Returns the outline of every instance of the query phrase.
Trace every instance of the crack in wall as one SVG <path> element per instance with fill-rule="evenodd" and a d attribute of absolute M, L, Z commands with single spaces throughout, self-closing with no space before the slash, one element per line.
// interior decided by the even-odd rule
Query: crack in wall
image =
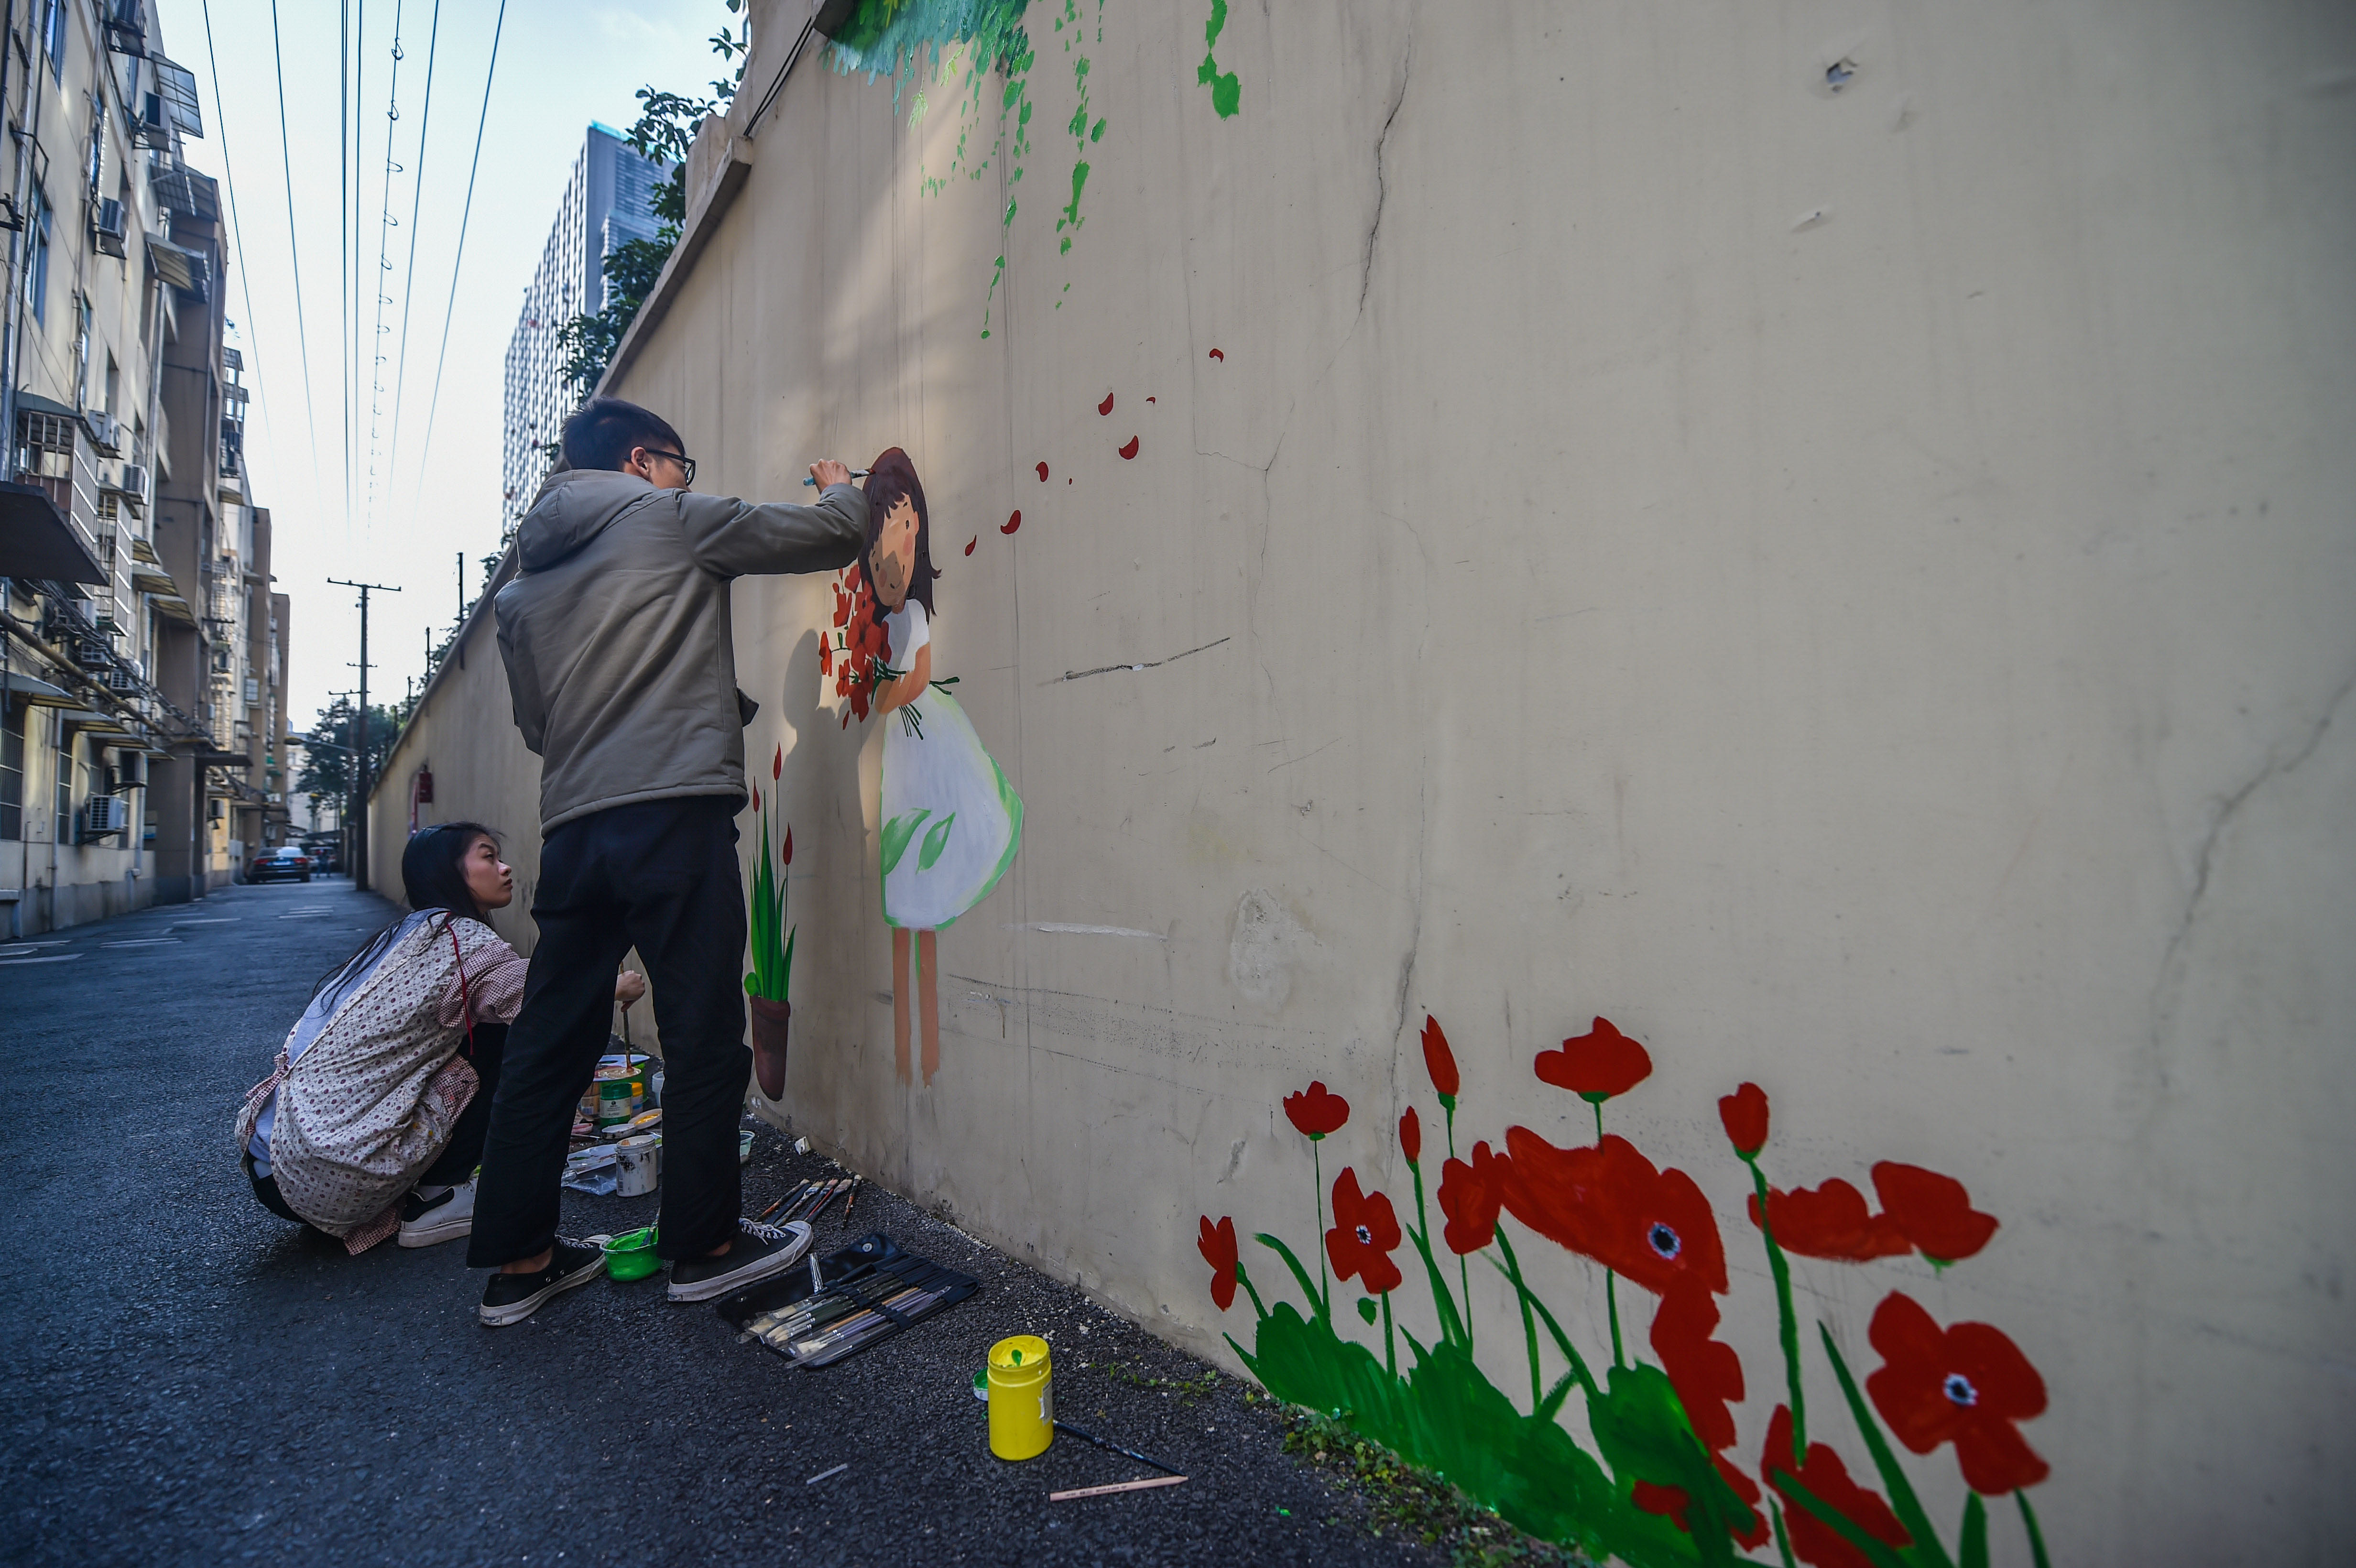
<path fill-rule="evenodd" d="M 2356 688 L 2356 673 L 2350 674 L 2336 689 L 2320 716 L 2294 752 L 2278 761 L 2270 755 L 2264 766 L 2222 801 L 2204 836 L 2196 859 L 2193 883 L 2179 922 L 2169 941 L 2159 971 L 2163 987 L 2176 969 L 2179 953 L 2192 932 L 2210 885 L 2218 848 L 2225 831 L 2259 788 L 2296 770 L 2319 750 L 2344 703 Z"/>
<path fill-rule="evenodd" d="M 1361 292 L 1356 315 L 1362 318 L 1371 282 L 1371 274 L 1387 198 L 1386 159 L 1388 137 L 1405 99 L 1411 76 L 1414 49 L 1414 26 L 1410 16 L 1408 38 L 1395 92 L 1375 147 L 1375 172 L 1377 192 L 1374 214 L 1368 229 L 1363 251 Z"/>

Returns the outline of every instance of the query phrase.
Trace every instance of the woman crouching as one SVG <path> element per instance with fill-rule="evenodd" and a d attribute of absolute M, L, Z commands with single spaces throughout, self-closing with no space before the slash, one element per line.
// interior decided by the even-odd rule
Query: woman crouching
<path fill-rule="evenodd" d="M 402 879 L 411 909 L 321 980 L 266 1078 L 251 1092 L 237 1123 L 237 1146 L 258 1200 L 273 1213 L 338 1237 L 356 1254 L 397 1232 L 401 1246 L 422 1247 L 467 1236 L 471 1231 L 475 1173 L 487 1134 L 508 1026 L 520 1008 L 528 963 L 487 925 L 488 913 L 512 902 L 512 876 L 488 827 L 465 822 L 438 825 L 412 835 L 402 856 Z M 644 976 L 626 971 L 616 979 L 616 1000 L 628 1004 L 644 995 Z"/>

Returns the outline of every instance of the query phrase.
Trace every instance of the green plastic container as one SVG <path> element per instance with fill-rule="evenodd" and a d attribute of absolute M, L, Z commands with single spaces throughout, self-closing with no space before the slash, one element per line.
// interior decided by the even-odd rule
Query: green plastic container
<path fill-rule="evenodd" d="M 660 1270 L 662 1264 L 656 1252 L 658 1227 L 648 1227 L 611 1238 L 604 1246 L 608 1277 L 621 1281 L 636 1281 L 649 1277 Z"/>

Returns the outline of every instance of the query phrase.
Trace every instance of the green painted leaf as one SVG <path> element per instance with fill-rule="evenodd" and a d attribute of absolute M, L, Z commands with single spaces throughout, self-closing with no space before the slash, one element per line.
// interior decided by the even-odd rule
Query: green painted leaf
<path fill-rule="evenodd" d="M 1984 1501 L 1975 1491 L 1967 1497 L 1963 1517 L 1957 1551 L 1958 1568 L 1988 1568 L 1987 1526 Z"/>
<path fill-rule="evenodd" d="M 1789 1471 L 1778 1473 L 1777 1488 L 1867 1557 L 1876 1568 L 1909 1568 L 1908 1559 L 1875 1536 L 1870 1535 L 1829 1503 L 1818 1498 Z M 1927 1544 L 1932 1552 L 1942 1552 L 1934 1537 L 1917 1535 L 1913 1538 L 1918 1551 Z"/>
<path fill-rule="evenodd" d="M 919 853 L 918 870 L 930 869 L 943 852 L 948 840 L 957 814 L 953 811 L 926 830 Z"/>
<path fill-rule="evenodd" d="M 1278 1253 L 1303 1290 L 1313 1314 L 1321 1311 L 1322 1295 L 1298 1258 L 1283 1242 L 1268 1233 L 1257 1233 L 1255 1239 Z"/>
<path fill-rule="evenodd" d="M 2050 1568 L 2050 1561 L 2040 1528 L 2025 1489 L 2014 1493 L 2030 1545 L 2034 1568 Z"/>
<path fill-rule="evenodd" d="M 1523 1419 L 1509 1399 L 1492 1385 L 1462 1348 L 1442 1342 L 1419 1362 L 1408 1378 L 1408 1428 L 1402 1442 L 1393 1444 L 1407 1456 L 1435 1470 L 1474 1497 L 1492 1499 L 1501 1493 L 1508 1464 L 1518 1445 L 1518 1428 Z"/>
<path fill-rule="evenodd" d="M 1323 1318 L 1303 1319 L 1290 1303 L 1280 1303 L 1258 1327 L 1252 1371 L 1274 1397 L 1328 1413 L 1341 1412 L 1359 1432 L 1395 1447 L 1394 1435 L 1401 1426 L 1402 1386 L 1365 1347 L 1339 1339 Z"/>
<path fill-rule="evenodd" d="M 1373 1296 L 1361 1296 L 1356 1303 L 1356 1309 L 1359 1316 L 1364 1322 L 1370 1326 L 1376 1322 L 1378 1315 L 1378 1309 Z"/>
<path fill-rule="evenodd" d="M 928 808 L 920 808 L 913 813 L 894 817 L 884 826 L 881 837 L 882 873 L 888 877 L 899 863 L 917 828 L 930 813 Z"/>
<path fill-rule="evenodd" d="M 1857 1385 L 1828 1329 L 1820 1324 L 1820 1336 L 1846 1400 L 1887 1491 L 1892 1509 L 1913 1541 L 1912 1552 L 1919 1561 L 1944 1568 L 1954 1568 L 1869 1407 Z"/>

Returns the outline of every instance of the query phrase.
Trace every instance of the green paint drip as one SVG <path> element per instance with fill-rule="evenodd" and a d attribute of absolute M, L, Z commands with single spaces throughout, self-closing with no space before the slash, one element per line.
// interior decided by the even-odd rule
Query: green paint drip
<path fill-rule="evenodd" d="M 1198 83 L 1211 87 L 1215 111 L 1221 119 L 1233 117 L 1238 112 L 1240 90 L 1239 79 L 1234 71 L 1221 73 L 1215 57 L 1215 46 L 1225 26 L 1228 10 L 1226 0 L 1212 0 L 1212 8 L 1205 27 L 1206 54 L 1198 70 Z"/>

